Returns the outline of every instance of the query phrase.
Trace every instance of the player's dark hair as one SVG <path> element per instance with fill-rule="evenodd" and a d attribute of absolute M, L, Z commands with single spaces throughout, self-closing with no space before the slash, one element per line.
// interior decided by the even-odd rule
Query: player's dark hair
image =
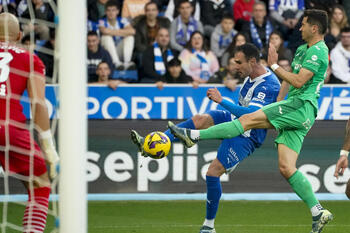
<path fill-rule="evenodd" d="M 120 4 L 119 6 L 120 3 L 118 1 L 114 0 L 109 0 L 105 5 L 105 9 L 107 9 L 109 7 L 114 7 L 115 6 L 119 11 L 120 9 Z"/>
<path fill-rule="evenodd" d="M 350 32 L 350 27 L 345 27 L 341 29 L 340 33 L 346 33 Z"/>
<path fill-rule="evenodd" d="M 318 30 L 319 34 L 323 35 L 326 33 L 328 26 L 328 16 L 326 11 L 315 9 L 309 9 L 304 11 L 304 17 L 307 17 L 307 23 L 318 26 Z"/>
<path fill-rule="evenodd" d="M 259 50 L 254 44 L 250 43 L 247 43 L 240 46 L 237 46 L 234 51 L 234 55 L 235 54 L 239 52 L 242 52 L 244 54 L 247 61 L 251 59 L 251 58 L 255 58 L 257 63 L 258 62 L 260 61 L 260 54 Z"/>
<path fill-rule="evenodd" d="M 168 67 L 181 66 L 181 60 L 180 60 L 176 57 L 172 59 L 168 62 Z"/>
<path fill-rule="evenodd" d="M 96 31 L 89 31 L 87 35 L 88 36 L 97 36 L 98 38 L 98 35 Z"/>

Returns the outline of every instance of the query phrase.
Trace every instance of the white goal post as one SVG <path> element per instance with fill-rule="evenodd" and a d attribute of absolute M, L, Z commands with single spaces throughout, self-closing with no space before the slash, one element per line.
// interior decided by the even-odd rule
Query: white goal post
<path fill-rule="evenodd" d="M 62 233 L 87 233 L 87 197 L 86 168 L 87 138 L 87 93 L 86 76 L 87 72 L 86 59 L 86 33 L 87 27 L 86 4 L 86 0 L 76 0 L 72 1 L 64 0 L 59 0 L 58 5 L 59 19 L 58 30 L 59 82 L 59 152 L 61 160 L 60 165 L 59 199 L 59 216 L 60 220 L 59 231 Z"/>

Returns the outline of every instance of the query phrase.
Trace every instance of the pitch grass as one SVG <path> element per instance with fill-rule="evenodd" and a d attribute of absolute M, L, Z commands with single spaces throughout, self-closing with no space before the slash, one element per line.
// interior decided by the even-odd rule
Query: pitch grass
<path fill-rule="evenodd" d="M 120 201 L 118 202 L 89 202 L 88 209 L 88 233 L 198 233 L 200 227 L 203 221 L 205 214 L 205 201 Z M 309 233 L 311 229 L 311 219 L 309 211 L 305 205 L 300 201 L 221 201 L 216 221 L 216 229 L 217 233 Z M 322 201 L 323 206 L 329 209 L 334 214 L 335 218 L 324 230 L 323 233 L 350 233 L 350 201 Z M 10 204 L 9 209 L 9 220 L 17 224 L 21 224 L 22 212 L 24 207 L 16 204 Z M 53 218 L 49 216 L 47 229 L 44 233 L 49 233 L 54 224 Z M 19 231 L 7 230 L 7 233 L 17 232 Z M 2 218 L 2 203 L 0 217 Z"/>

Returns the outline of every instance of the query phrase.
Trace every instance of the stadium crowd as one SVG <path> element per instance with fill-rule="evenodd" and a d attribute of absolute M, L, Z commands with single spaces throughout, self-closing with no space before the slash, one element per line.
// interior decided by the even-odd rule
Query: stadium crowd
<path fill-rule="evenodd" d="M 240 81 L 236 77 L 228 60 L 234 48 L 247 42 L 253 43 L 260 49 L 262 61 L 266 64 L 269 41 L 276 46 L 279 57 L 278 64 L 289 71 L 296 48 L 303 43 L 299 30 L 304 10 L 309 8 L 326 10 L 329 15 L 329 27 L 325 40 L 330 52 L 329 56 L 330 64 L 325 83 L 350 83 L 350 1 L 340 0 L 267 0 L 263 1 L 255 0 L 87 0 L 88 27 L 87 32 L 87 45 L 88 83 L 106 83 L 104 78 L 99 78 L 102 72 L 98 68 L 100 63 L 109 68 L 108 76 L 110 80 L 119 82 L 108 82 L 114 89 L 121 83 L 155 83 L 159 89 L 166 83 L 190 83 L 195 87 L 202 83 L 223 83 L 233 90 Z M 27 0 L 0 0 L 0 11 L 9 11 L 19 17 L 24 35 L 22 42 L 26 47 L 31 45 L 31 31 L 35 32 L 34 50 L 45 63 L 47 76 L 52 78 L 54 67 L 53 53 L 46 52 L 55 48 L 55 28 L 40 21 L 55 23 L 57 18 L 51 3 L 57 1 L 32 0 L 32 6 L 27 6 Z M 30 20 L 33 16 L 40 20 L 33 24 Z"/>

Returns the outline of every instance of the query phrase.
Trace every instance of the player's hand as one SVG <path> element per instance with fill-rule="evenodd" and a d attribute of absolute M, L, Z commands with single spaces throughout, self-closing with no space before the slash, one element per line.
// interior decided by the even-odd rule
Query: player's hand
<path fill-rule="evenodd" d="M 345 170 L 348 166 L 348 157 L 344 156 L 340 156 L 340 157 L 337 162 L 334 175 L 337 179 L 339 175 L 343 175 L 343 174 Z"/>
<path fill-rule="evenodd" d="M 52 179 L 56 178 L 57 174 L 58 174 L 57 171 L 59 163 L 59 159 L 57 151 L 56 152 L 55 148 L 52 148 L 52 149 L 45 151 L 44 152 L 46 157 L 46 161 L 49 166 L 49 175 L 51 179 Z"/>
<path fill-rule="evenodd" d="M 275 47 L 272 43 L 269 44 L 268 55 L 268 66 L 270 66 L 274 64 L 277 64 L 278 59 L 278 55 Z"/>
<path fill-rule="evenodd" d="M 40 136 L 40 145 L 45 157 L 45 159 L 48 165 L 50 170 L 49 173 L 50 178 L 53 179 L 57 176 L 57 172 L 59 161 L 59 157 L 53 142 L 53 139 L 50 132 L 48 131 L 44 137 L 42 133 Z"/>
<path fill-rule="evenodd" d="M 221 103 L 223 98 L 222 98 L 221 94 L 218 90 L 217 88 L 210 88 L 207 92 L 207 97 L 217 103 Z"/>

